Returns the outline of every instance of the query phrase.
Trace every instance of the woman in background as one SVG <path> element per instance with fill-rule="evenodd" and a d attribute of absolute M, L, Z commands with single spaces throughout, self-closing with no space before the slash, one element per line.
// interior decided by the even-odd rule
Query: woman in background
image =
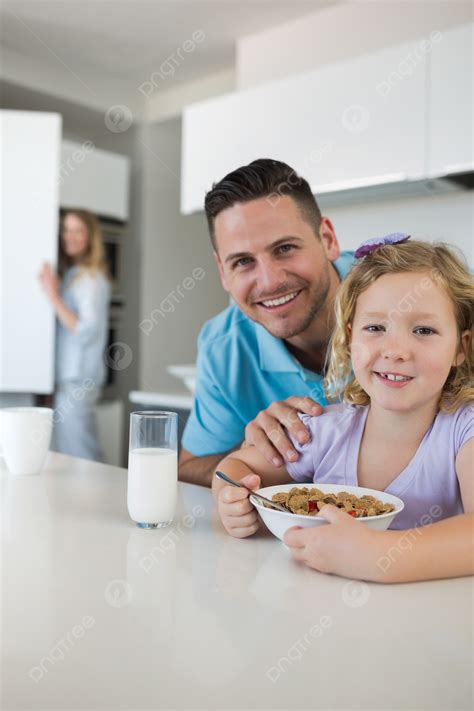
<path fill-rule="evenodd" d="M 108 309 L 111 289 L 105 261 L 101 232 L 97 218 L 86 210 L 74 209 L 66 211 L 61 222 L 59 261 L 59 279 L 49 264 L 44 263 L 40 276 L 41 283 L 54 309 L 57 319 L 56 342 L 54 413 L 54 439 L 56 451 L 82 458 L 98 461 L 105 461 L 98 439 L 96 416 L 96 406 L 106 374 L 104 352 L 107 342 Z"/>

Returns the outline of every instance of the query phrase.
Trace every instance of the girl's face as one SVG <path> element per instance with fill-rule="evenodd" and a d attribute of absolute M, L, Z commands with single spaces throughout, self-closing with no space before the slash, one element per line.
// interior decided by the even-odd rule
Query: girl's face
<path fill-rule="evenodd" d="M 358 299 L 351 329 L 351 353 L 353 370 L 358 382 L 374 403 L 387 410 L 403 412 L 412 411 L 424 406 L 437 403 L 451 367 L 462 363 L 465 357 L 463 349 L 467 348 L 469 332 L 462 334 L 460 347 L 453 305 L 443 286 L 431 278 L 429 273 L 392 273 L 379 277 Z"/>
<path fill-rule="evenodd" d="M 87 227 L 80 218 L 73 214 L 67 214 L 64 219 L 62 225 L 61 237 L 64 250 L 67 256 L 73 259 L 78 259 L 86 253 L 89 242 L 89 236 Z"/>

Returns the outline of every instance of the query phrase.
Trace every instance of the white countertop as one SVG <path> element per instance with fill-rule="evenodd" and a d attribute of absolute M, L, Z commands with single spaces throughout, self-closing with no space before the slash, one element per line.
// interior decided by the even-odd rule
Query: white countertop
<path fill-rule="evenodd" d="M 186 410 L 191 410 L 193 403 L 193 396 L 189 393 L 147 392 L 149 391 L 131 391 L 129 394 L 129 398 L 130 402 L 142 405 L 156 406 L 161 407 L 173 407 Z"/>
<path fill-rule="evenodd" d="M 294 562 L 284 545 L 265 531 L 248 540 L 231 539 L 215 517 L 210 489 L 180 483 L 178 514 L 172 528 L 140 531 L 129 519 L 126 506 L 126 470 L 50 453 L 42 475 L 10 478 L 1 470 L 4 520 L 3 591 L 3 709 L 307 709 L 468 709 L 472 700 L 472 578 L 390 586 L 360 583 L 317 573 Z"/>

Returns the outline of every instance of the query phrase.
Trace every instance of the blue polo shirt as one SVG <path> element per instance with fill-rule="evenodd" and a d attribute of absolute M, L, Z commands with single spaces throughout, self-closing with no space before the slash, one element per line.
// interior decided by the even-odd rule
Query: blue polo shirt
<path fill-rule="evenodd" d="M 292 396 L 309 396 L 322 404 L 326 403 L 322 386 L 322 376 L 303 367 L 286 348 L 284 341 L 273 336 L 263 327 L 250 319 L 235 306 L 231 305 L 204 325 L 198 338 L 197 383 L 194 404 L 183 435 L 182 446 L 195 456 L 203 456 L 225 452 L 239 445 L 244 439 L 246 425 L 273 402 Z M 342 252 L 340 258 L 333 263 L 342 280 L 354 262 L 353 252 Z"/>

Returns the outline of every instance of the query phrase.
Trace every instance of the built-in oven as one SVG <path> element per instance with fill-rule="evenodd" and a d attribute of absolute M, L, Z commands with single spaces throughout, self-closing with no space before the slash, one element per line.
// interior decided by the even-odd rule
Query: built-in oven
<path fill-rule="evenodd" d="M 106 348 L 104 354 L 104 359 L 106 366 L 106 377 L 102 392 L 103 399 L 114 399 L 118 397 L 118 380 L 119 374 L 122 369 L 121 365 L 121 361 L 125 354 L 122 352 L 124 347 L 120 339 L 120 333 L 122 322 L 122 304 L 115 302 L 113 296 L 109 310 L 108 335 Z"/>

